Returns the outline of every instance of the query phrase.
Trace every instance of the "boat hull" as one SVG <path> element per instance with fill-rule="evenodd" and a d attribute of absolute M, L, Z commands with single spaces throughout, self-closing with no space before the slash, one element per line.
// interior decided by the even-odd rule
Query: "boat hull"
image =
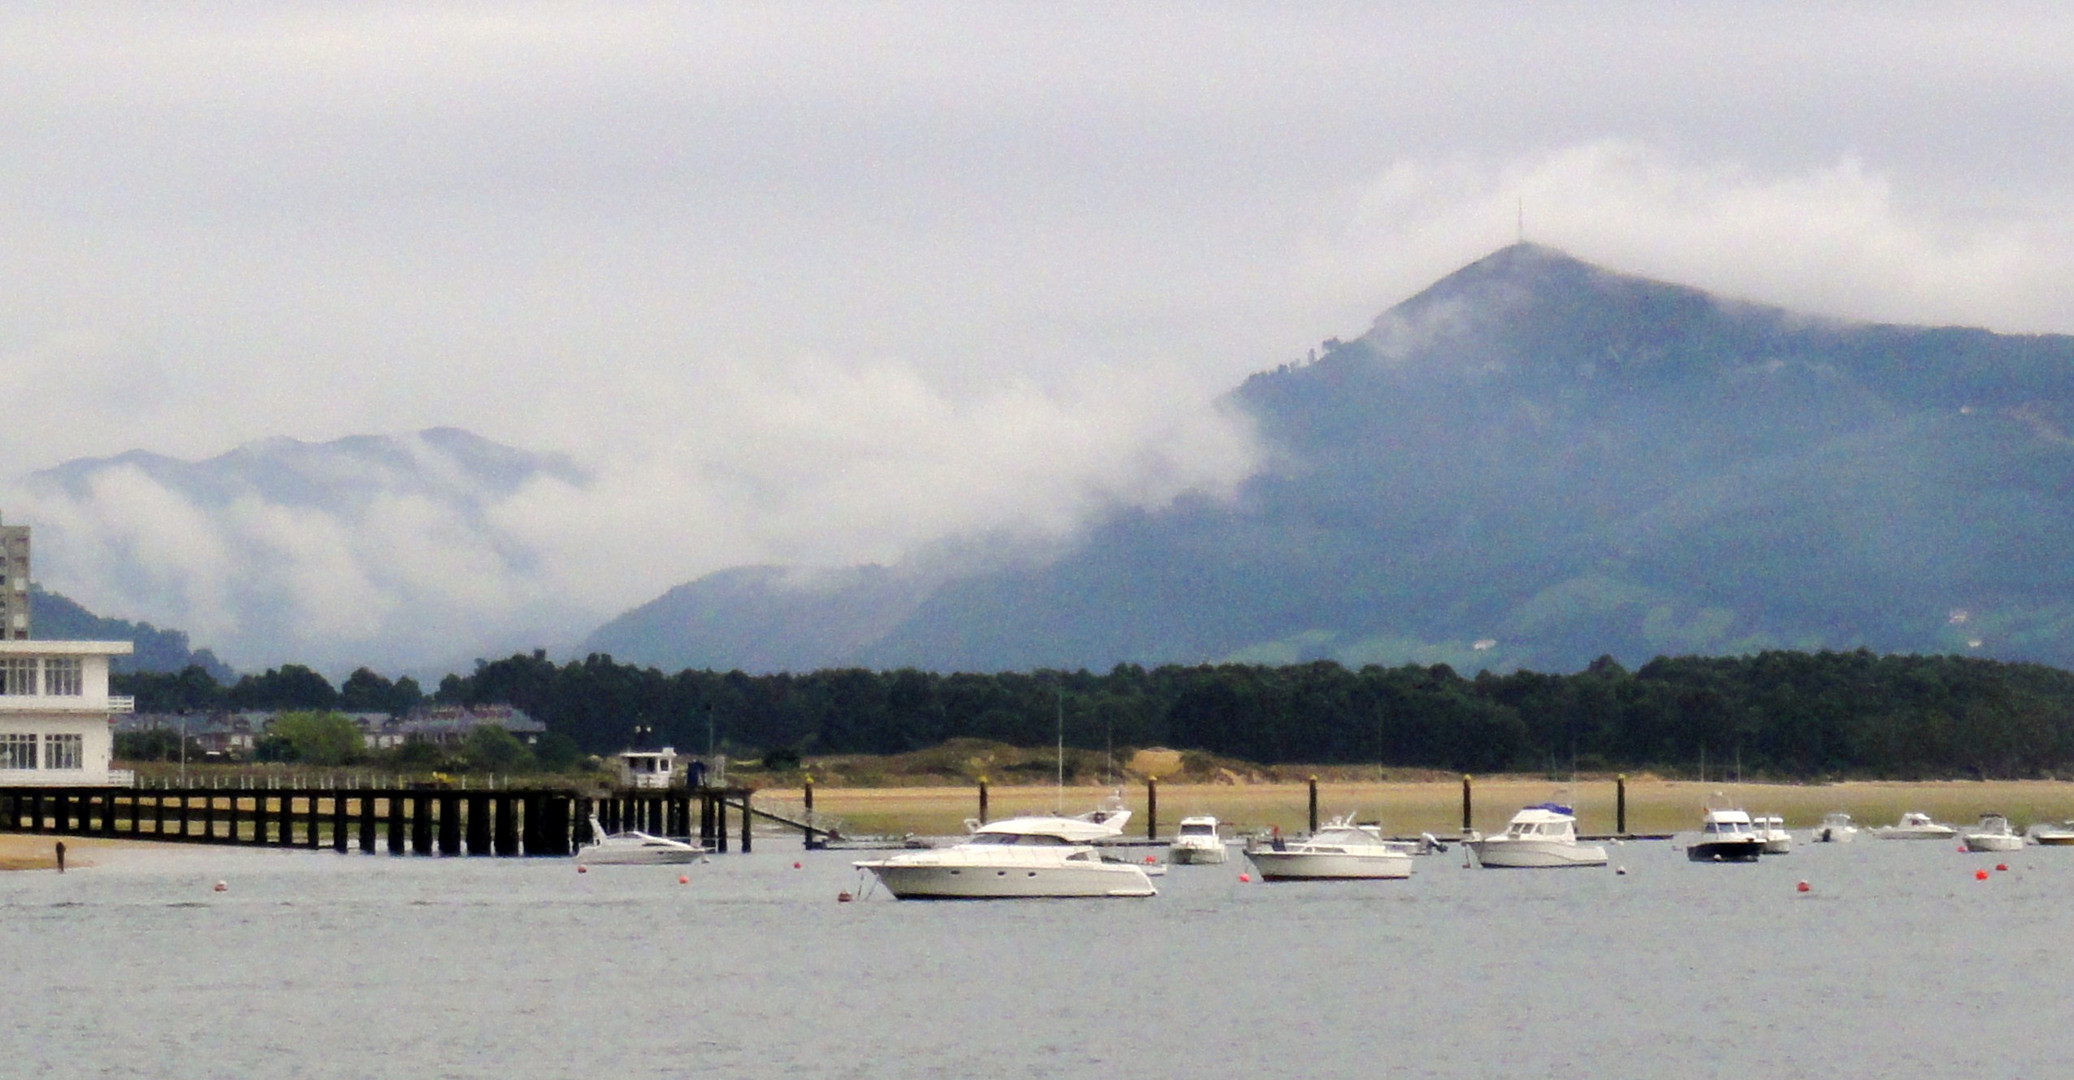
<path fill-rule="evenodd" d="M 1834 843 L 1850 843 L 1857 837 L 1859 830 L 1850 826 L 1823 826 L 1816 829 L 1812 835 L 1813 842 Z"/>
<path fill-rule="evenodd" d="M 1369 854 L 1287 852 L 1264 850 L 1247 853 L 1263 881 L 1350 880 L 1405 879 L 1412 874 L 1413 856 L 1392 852 Z"/>
<path fill-rule="evenodd" d="M 703 852 L 695 849 L 683 851 L 667 849 L 627 849 L 615 850 L 607 848 L 587 847 L 578 850 L 576 860 L 579 864 L 596 866 L 609 865 L 676 865 L 693 863 Z"/>
<path fill-rule="evenodd" d="M 1228 859 L 1228 851 L 1224 844 L 1220 842 L 1214 845 L 1184 845 L 1177 843 L 1170 846 L 1168 853 L 1168 862 L 1175 865 L 1214 865 L 1226 863 Z"/>
<path fill-rule="evenodd" d="M 2042 831 L 2033 834 L 2033 838 L 2038 845 L 2045 846 L 2074 846 L 2074 832 Z"/>
<path fill-rule="evenodd" d="M 1956 830 L 1949 827 L 1900 827 L 1886 826 L 1874 829 L 1873 833 L 1877 838 L 1887 840 L 1950 840 L 1956 836 Z"/>
<path fill-rule="evenodd" d="M 1745 839 L 1694 842 L 1687 850 L 1689 860 L 1699 862 L 1755 862 L 1759 860 L 1764 846 L 1761 840 L 1752 837 Z"/>
<path fill-rule="evenodd" d="M 1467 846 L 1474 852 L 1479 865 L 1486 868 L 1548 868 L 1605 866 L 1608 861 L 1606 850 L 1598 845 L 1567 844 L 1538 840 L 1509 840 L 1491 838 L 1470 842 Z"/>
<path fill-rule="evenodd" d="M 856 864 L 874 875 L 899 900 L 1032 900 L 1036 898 L 1135 898 L 1157 895 L 1157 890 L 1137 864 L 1075 858 L 994 858 L 996 851 L 980 856 L 961 856 L 953 850 L 900 856 Z"/>
<path fill-rule="evenodd" d="M 1970 852 L 2007 852 L 2020 851 L 2024 846 L 2024 838 L 2019 835 L 1987 834 L 1969 834 L 1964 837 L 1964 844 Z"/>
<path fill-rule="evenodd" d="M 1099 863 L 1080 866 L 1018 866 L 996 865 L 962 866 L 903 864 L 891 860 L 856 865 L 871 870 L 895 898 L 905 899 L 1137 898 L 1157 895 L 1147 876 L 1137 866 Z"/>

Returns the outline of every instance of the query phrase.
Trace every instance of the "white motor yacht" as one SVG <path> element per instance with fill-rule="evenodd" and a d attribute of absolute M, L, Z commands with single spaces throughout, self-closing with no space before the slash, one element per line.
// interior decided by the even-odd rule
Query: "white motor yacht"
<path fill-rule="evenodd" d="M 2074 846 L 2074 820 L 2054 825 L 2033 824 L 2030 831 L 2030 838 L 2041 846 Z"/>
<path fill-rule="evenodd" d="M 691 844 L 634 830 L 608 835 L 594 814 L 590 819 L 592 841 L 581 845 L 576 854 L 578 865 L 649 865 L 690 863 L 706 853 L 704 848 Z"/>
<path fill-rule="evenodd" d="M 968 839 L 951 847 L 908 852 L 883 859 L 855 862 L 855 867 L 872 871 L 894 897 L 901 899 L 1000 899 L 1054 897 L 1148 897 L 1157 895 L 1144 867 L 1132 862 L 1106 859 L 1093 844 L 1119 836 L 1131 813 L 1126 810 L 1104 810 L 1081 816 L 1037 815 L 1010 818 L 976 826 Z"/>
<path fill-rule="evenodd" d="M 1999 852 L 2020 851 L 2025 845 L 2025 837 L 2013 829 L 2004 815 L 1997 813 L 1987 813 L 1982 815 L 1976 826 L 1960 834 L 1967 850 L 1974 852 Z"/>
<path fill-rule="evenodd" d="M 1904 813 L 1896 825 L 1875 827 L 1871 831 L 1874 836 L 1881 839 L 1914 840 L 1945 840 L 1953 838 L 1957 831 L 1954 827 L 1935 822 L 1927 814 L 1912 811 Z"/>
<path fill-rule="evenodd" d="M 1286 841 L 1278 837 L 1249 846 L 1245 852 L 1265 881 L 1357 879 L 1402 879 L 1411 876 L 1413 858 L 1411 845 L 1384 840 L 1379 826 L 1356 824 L 1349 815 L 1333 819 L 1307 838 Z"/>
<path fill-rule="evenodd" d="M 1783 818 L 1777 815 L 1763 815 L 1752 818 L 1753 827 L 1763 841 L 1762 853 L 1768 855 L 1788 854 L 1791 850 L 1792 840 L 1790 831 L 1786 828 Z"/>
<path fill-rule="evenodd" d="M 1228 850 L 1220 833 L 1218 819 L 1212 816 L 1192 816 L 1181 819 L 1178 833 L 1170 845 L 1168 853 L 1168 862 L 1176 865 L 1199 864 L 1224 864 L 1228 859 Z"/>
<path fill-rule="evenodd" d="M 1575 812 L 1569 806 L 1550 802 L 1525 807 L 1512 817 L 1505 833 L 1489 837 L 1472 837 L 1465 843 L 1475 854 L 1477 863 L 1484 868 L 1546 868 L 1580 866 L 1604 866 L 1608 860 L 1605 847 L 1581 844 L 1577 841 Z"/>
<path fill-rule="evenodd" d="M 1849 814 L 1841 812 L 1829 812 L 1813 831 L 1812 840 L 1816 842 L 1847 843 L 1853 841 L 1857 836 L 1860 830 L 1853 824 Z"/>
<path fill-rule="evenodd" d="M 1690 861 L 1718 862 L 1756 862 L 1763 852 L 1764 842 L 1747 813 L 1739 809 L 1722 808 L 1706 810 L 1700 836 L 1686 848 Z"/>

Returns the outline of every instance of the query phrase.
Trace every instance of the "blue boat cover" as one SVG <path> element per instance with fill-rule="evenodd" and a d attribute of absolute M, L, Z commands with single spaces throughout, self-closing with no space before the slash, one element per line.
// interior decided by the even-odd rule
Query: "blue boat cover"
<path fill-rule="evenodd" d="M 1542 809 L 1568 816 L 1575 816 L 1571 807 L 1551 802 L 1536 804 L 1526 807 L 1526 809 Z"/>

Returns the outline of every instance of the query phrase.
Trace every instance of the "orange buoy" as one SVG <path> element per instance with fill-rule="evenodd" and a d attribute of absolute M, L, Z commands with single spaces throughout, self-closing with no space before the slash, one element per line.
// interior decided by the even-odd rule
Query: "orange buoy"
<path fill-rule="evenodd" d="M 1995 868 L 1999 872 L 2007 872 L 2009 868 L 2006 863 L 1998 863 Z"/>
<path fill-rule="evenodd" d="M 1984 869 L 1976 871 L 1975 876 L 1976 880 L 1984 881 L 1989 878 L 1989 873 Z"/>
<path fill-rule="evenodd" d="M 680 875 L 679 880 L 680 885 L 689 883 L 689 879 L 687 875 Z"/>
<path fill-rule="evenodd" d="M 1148 865 L 1152 865 L 1156 863 L 1155 857 L 1151 855 L 1147 855 L 1143 861 Z"/>
<path fill-rule="evenodd" d="M 1798 892 L 1802 893 L 1806 893 L 1810 891 L 1811 887 L 1809 882 L 1805 880 L 1800 880 L 1796 887 Z"/>
<path fill-rule="evenodd" d="M 1241 883 L 1245 883 L 1250 882 L 1251 879 L 1249 874 L 1241 873 L 1238 879 Z"/>

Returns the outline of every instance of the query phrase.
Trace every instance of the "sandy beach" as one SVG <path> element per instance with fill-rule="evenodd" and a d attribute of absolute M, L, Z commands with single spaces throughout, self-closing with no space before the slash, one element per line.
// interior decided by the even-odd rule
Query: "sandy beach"
<path fill-rule="evenodd" d="M 88 837 L 0 833 L 0 870 L 56 870 L 55 844 L 61 840 L 65 845 L 67 870 L 92 868 L 118 851 L 127 850 L 173 851 L 187 847 L 183 845 Z"/>
<path fill-rule="evenodd" d="M 1857 782 L 1810 785 L 1668 781 L 1644 776 L 1627 781 L 1627 831 L 1640 835 L 1697 829 L 1704 802 L 1717 793 L 1748 811 L 1782 815 L 1792 828 L 1812 827 L 1829 811 L 1847 811 L 1862 825 L 1892 824 L 1905 811 L 1920 810 L 1941 821 L 1964 827 L 1989 810 L 2006 814 L 2017 826 L 2074 819 L 2074 781 L 2009 781 Z M 979 813 L 975 787 L 817 788 L 816 810 L 842 819 L 851 835 L 947 835 L 963 832 L 963 820 Z M 1427 782 L 1322 782 L 1319 786 L 1319 816 L 1353 813 L 1363 820 L 1381 820 L 1391 834 L 1455 836 L 1462 820 L 1460 778 Z M 1209 784 L 1161 783 L 1158 792 L 1160 834 L 1168 835 L 1183 815 L 1212 814 L 1242 830 L 1277 828 L 1294 831 L 1306 827 L 1308 794 L 1305 783 Z M 1610 834 L 1615 828 L 1616 785 L 1611 778 L 1562 783 L 1531 777 L 1473 778 L 1473 822 L 1480 831 L 1499 831 L 1519 806 L 1561 798 L 1575 807 L 1585 832 Z M 1087 786 L 996 786 L 989 788 L 989 818 L 1057 809 L 1075 814 L 1095 806 L 1115 789 Z M 1140 783 L 1122 788 L 1124 803 L 1136 814 L 1129 833 L 1143 836 L 1147 789 Z M 758 802 L 774 807 L 801 802 L 799 788 L 759 791 Z"/>

